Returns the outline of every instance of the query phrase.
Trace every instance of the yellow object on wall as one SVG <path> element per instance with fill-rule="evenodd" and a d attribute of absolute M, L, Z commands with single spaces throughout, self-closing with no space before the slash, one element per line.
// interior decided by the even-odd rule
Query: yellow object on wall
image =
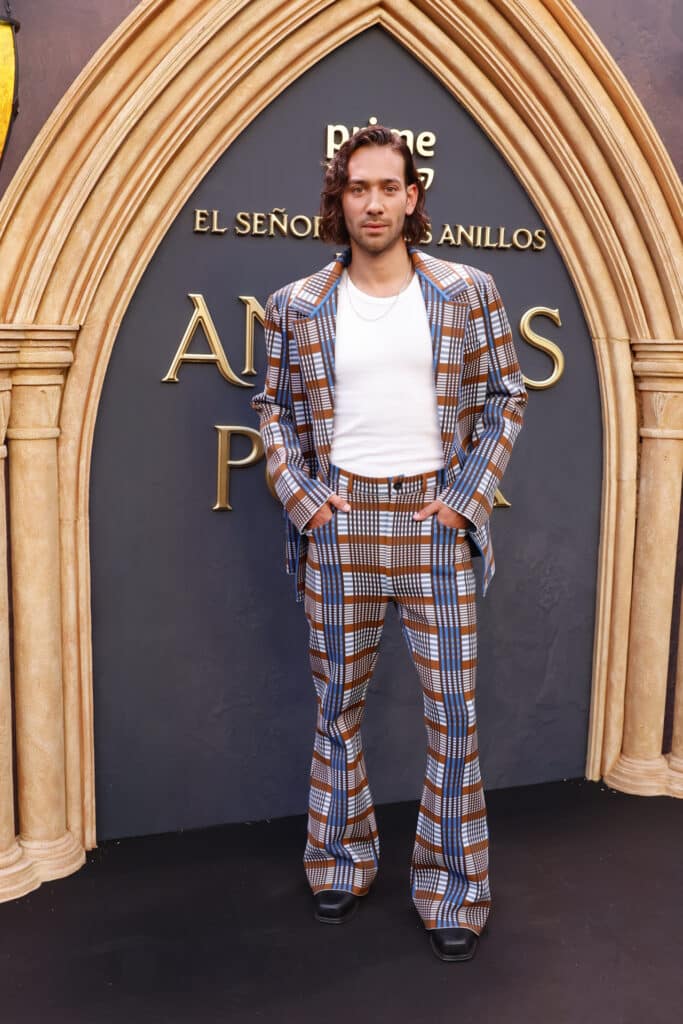
<path fill-rule="evenodd" d="M 13 29 L 10 24 L 0 23 L 0 156 L 1 158 L 11 122 L 15 90 L 16 67 Z"/>

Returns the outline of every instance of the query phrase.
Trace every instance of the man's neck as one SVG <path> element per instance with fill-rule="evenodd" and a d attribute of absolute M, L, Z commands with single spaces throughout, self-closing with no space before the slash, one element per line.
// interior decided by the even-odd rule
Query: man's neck
<path fill-rule="evenodd" d="M 412 260 L 404 242 L 390 250 L 375 255 L 351 243 L 352 254 L 348 271 L 352 281 L 361 291 L 377 296 L 388 296 L 396 294 L 408 283 L 412 267 Z"/>

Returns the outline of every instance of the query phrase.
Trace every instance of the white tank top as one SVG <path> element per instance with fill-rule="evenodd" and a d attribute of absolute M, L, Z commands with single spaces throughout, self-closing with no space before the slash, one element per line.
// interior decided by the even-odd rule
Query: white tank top
<path fill-rule="evenodd" d="M 397 296 L 377 297 L 360 292 L 345 271 L 339 284 L 335 350 L 335 405 L 331 462 L 339 467 L 364 476 L 411 475 L 443 468 L 443 451 L 438 419 L 432 360 L 433 354 L 428 318 L 416 273 L 407 288 Z"/>

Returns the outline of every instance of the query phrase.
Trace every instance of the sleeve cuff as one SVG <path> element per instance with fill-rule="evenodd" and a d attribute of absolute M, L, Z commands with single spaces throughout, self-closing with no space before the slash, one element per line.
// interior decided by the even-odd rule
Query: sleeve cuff
<path fill-rule="evenodd" d="M 490 514 L 479 502 L 472 498 L 468 499 L 450 489 L 439 495 L 437 499 L 453 511 L 457 512 L 467 520 L 468 524 L 467 528 L 477 530 L 487 522 Z"/>
<path fill-rule="evenodd" d="M 294 502 L 290 503 L 290 507 L 286 508 L 287 513 L 294 526 L 300 534 L 303 534 L 311 518 L 325 505 L 333 491 L 318 480 L 312 480 L 307 488 L 305 496 Z"/>

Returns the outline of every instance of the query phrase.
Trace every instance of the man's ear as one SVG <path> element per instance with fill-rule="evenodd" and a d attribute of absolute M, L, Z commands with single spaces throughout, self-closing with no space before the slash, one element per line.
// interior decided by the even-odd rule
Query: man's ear
<path fill-rule="evenodd" d="M 418 195 L 418 186 L 415 184 L 411 184 L 406 187 L 407 198 L 406 213 L 407 217 L 413 212 L 417 203 Z"/>

